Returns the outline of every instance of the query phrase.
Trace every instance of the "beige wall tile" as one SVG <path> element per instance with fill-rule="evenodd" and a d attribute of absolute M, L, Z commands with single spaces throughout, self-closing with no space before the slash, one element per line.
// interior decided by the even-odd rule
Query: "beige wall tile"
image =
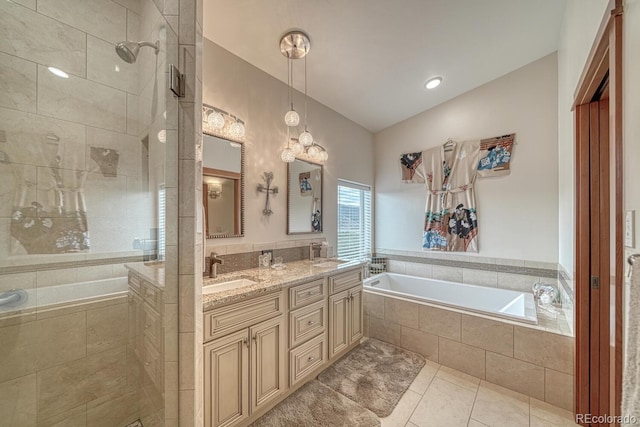
<path fill-rule="evenodd" d="M 438 349 L 439 351 L 438 363 L 452 368 L 476 377 L 481 379 L 485 379 L 485 350 L 441 337 L 439 337 Z"/>
<path fill-rule="evenodd" d="M 86 34 L 72 27 L 10 2 L 0 2 L 0 51 L 48 66 L 56 67 L 71 74 L 85 76 L 86 50 Z M 34 29 L 39 31 L 24 31 L 25 28 Z"/>
<path fill-rule="evenodd" d="M 431 426 L 466 427 L 472 410 L 476 393 L 436 377 L 417 406 L 410 419 L 412 423 L 420 427 L 427 426 Z"/>
<path fill-rule="evenodd" d="M 128 304 L 120 304 L 103 308 L 87 311 L 86 315 L 87 319 L 87 354 L 94 354 L 116 347 L 120 347 L 126 344 L 127 340 L 128 322 Z"/>
<path fill-rule="evenodd" d="M 430 264 L 407 262 L 405 266 L 405 273 L 408 275 L 426 278 L 432 278 L 432 265 Z"/>
<path fill-rule="evenodd" d="M 475 316 L 466 315 L 462 315 L 462 342 L 477 347 L 503 354 L 509 356 L 513 357 L 513 327 L 512 325 Z"/>
<path fill-rule="evenodd" d="M 380 319 L 384 319 L 384 309 L 385 301 L 386 297 L 379 295 L 373 294 L 365 291 L 364 296 L 364 314 L 368 316 L 376 317 Z"/>
<path fill-rule="evenodd" d="M 0 383 L 0 419 L 3 426 L 8 427 L 32 427 L 36 425 L 36 374 L 30 374 L 30 375 L 5 382 Z"/>
<path fill-rule="evenodd" d="M 38 12 L 99 37 L 110 42 L 116 42 L 125 40 L 126 36 L 126 9 L 115 3 L 98 0 L 86 0 L 80 3 L 70 0 L 39 0 L 37 6 Z"/>
<path fill-rule="evenodd" d="M 491 287 L 497 287 L 497 276 L 499 274 L 495 271 L 489 271 L 470 269 L 465 268 L 463 271 L 463 283 Z"/>
<path fill-rule="evenodd" d="M 560 408 L 568 410 L 573 410 L 573 398 L 574 392 L 573 388 L 574 382 L 574 376 L 545 368 L 545 390 L 544 401 Z"/>
<path fill-rule="evenodd" d="M 391 322 L 373 317 L 369 317 L 369 330 L 370 338 L 376 339 L 390 343 L 399 346 L 401 345 L 401 326 Z"/>
<path fill-rule="evenodd" d="M 38 419 L 37 427 L 92 427 L 86 423 L 86 404 L 81 405 L 59 414 L 43 419 Z"/>
<path fill-rule="evenodd" d="M 124 133 L 126 132 L 126 93 L 88 80 L 72 76 L 67 79 L 58 77 L 49 72 L 44 66 L 38 66 L 38 112 L 43 115 Z"/>
<path fill-rule="evenodd" d="M 438 336 L 417 330 L 403 326 L 401 328 L 401 347 L 413 351 L 422 355 L 427 359 L 437 363 L 438 361 Z"/>
<path fill-rule="evenodd" d="M 544 398 L 544 392 L 545 384 L 543 368 L 532 364 L 491 352 L 487 352 L 486 359 L 486 377 L 487 381 L 530 396 L 540 399 Z"/>
<path fill-rule="evenodd" d="M 82 358 L 86 355 L 86 341 L 87 337 L 86 320 L 86 316 L 84 310 L 82 312 L 35 321 L 35 346 L 37 365 L 39 370 L 63 363 Z"/>
<path fill-rule="evenodd" d="M 448 310 L 422 305 L 420 305 L 419 312 L 419 329 L 424 332 L 426 332 L 454 340 L 459 341 L 461 337 L 461 314 Z"/>
<path fill-rule="evenodd" d="M 515 290 L 521 292 L 532 292 L 532 288 L 535 283 L 539 281 L 540 277 L 522 275 L 507 273 L 498 272 L 498 288 L 505 289 Z"/>
<path fill-rule="evenodd" d="M 114 395 L 106 396 L 95 400 L 87 404 L 86 415 L 87 425 L 93 427 L 106 427 L 125 426 L 137 420 L 138 418 L 138 392 L 136 390 L 126 393 L 117 393 Z"/>
<path fill-rule="evenodd" d="M 406 262 L 402 261 L 393 260 L 389 260 L 387 263 L 387 271 L 394 273 L 405 274 L 406 272 Z"/>
<path fill-rule="evenodd" d="M 440 265 L 433 265 L 432 274 L 433 279 L 461 283 L 463 282 L 463 273 L 462 268 L 442 266 Z"/>
<path fill-rule="evenodd" d="M 573 374 L 574 340 L 573 338 L 534 329 L 516 326 L 514 332 L 514 357 L 521 360 L 569 374 Z"/>
<path fill-rule="evenodd" d="M 37 396 L 38 418 L 39 422 L 60 414 L 64 414 L 72 409 L 85 404 L 86 400 L 84 383 L 87 378 L 87 369 L 86 358 L 82 358 L 68 363 L 37 372 Z"/>
<path fill-rule="evenodd" d="M 86 376 L 83 382 L 84 395 L 87 403 L 104 396 L 120 392 L 126 384 L 127 375 L 126 364 L 127 360 L 126 351 L 126 346 L 117 347 L 97 354 L 91 355 L 86 358 Z"/>
<path fill-rule="evenodd" d="M 77 275 L 76 277 L 78 282 L 88 282 L 98 280 L 108 279 L 112 278 L 117 277 L 114 273 L 113 269 L 113 265 L 108 264 L 106 265 L 99 265 L 87 267 L 79 267 L 75 270 Z"/>
<path fill-rule="evenodd" d="M 384 298 L 384 310 L 385 320 L 401 325 L 416 329 L 418 329 L 418 320 L 419 306 L 418 304 L 393 298 Z"/>
<path fill-rule="evenodd" d="M 508 427 L 529 426 L 529 398 L 527 397 L 488 383 L 482 382 L 478 391 L 471 416 L 473 419 L 489 426 L 504 427 Z"/>
<path fill-rule="evenodd" d="M 363 317 L 364 336 L 366 337 L 370 337 L 369 316 L 365 315 Z"/>
<path fill-rule="evenodd" d="M 118 151 L 119 155 L 117 171 L 118 177 L 125 176 L 139 178 L 141 175 L 141 149 L 142 145 L 138 138 L 120 133 L 93 127 L 87 127 L 87 146 L 113 149 Z M 150 198 L 148 186 L 143 187 L 140 181 L 131 180 L 132 184 L 128 189 L 134 193 L 132 198 L 142 199 L 144 208 L 148 210 L 153 206 Z M 98 164 L 91 157 L 91 149 L 87 147 L 86 160 L 87 170 L 101 175 Z M 133 210 L 136 214 L 140 214 L 140 207 L 132 209 L 126 206 L 129 213 Z M 128 202 L 133 202 L 136 200 L 128 200 Z M 114 178 L 108 178 L 109 181 Z"/>
<path fill-rule="evenodd" d="M 2 81 L 3 95 L 0 99 L 0 106 L 28 112 L 36 113 L 36 64 L 17 57 L 0 53 L 0 81 Z"/>

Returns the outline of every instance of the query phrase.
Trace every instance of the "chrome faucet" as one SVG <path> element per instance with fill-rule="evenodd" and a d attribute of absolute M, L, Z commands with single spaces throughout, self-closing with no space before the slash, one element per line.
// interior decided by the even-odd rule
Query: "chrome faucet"
<path fill-rule="evenodd" d="M 315 257 L 315 250 L 317 247 L 319 250 L 322 246 L 322 244 L 318 243 L 311 243 L 309 247 L 309 259 L 310 261 L 314 261 Z"/>
<path fill-rule="evenodd" d="M 218 257 L 218 254 L 214 252 L 211 252 L 209 259 L 209 278 L 216 278 L 217 276 L 217 264 L 221 264 L 220 265 L 224 264 L 224 260 Z"/>

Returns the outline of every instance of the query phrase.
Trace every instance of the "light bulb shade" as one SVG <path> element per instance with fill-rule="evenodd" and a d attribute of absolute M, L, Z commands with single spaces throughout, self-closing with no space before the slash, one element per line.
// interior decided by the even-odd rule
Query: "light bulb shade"
<path fill-rule="evenodd" d="M 300 119 L 299 114 L 294 110 L 292 109 L 286 113 L 284 119 L 287 126 L 292 127 L 298 126 Z"/>
<path fill-rule="evenodd" d="M 307 150 L 307 154 L 313 159 L 318 159 L 319 154 L 320 156 L 320 151 L 318 147 L 314 145 Z"/>
<path fill-rule="evenodd" d="M 281 153 L 281 160 L 286 163 L 290 163 L 294 161 L 296 157 L 293 151 L 289 148 L 285 148 Z"/>
<path fill-rule="evenodd" d="M 310 132 L 309 133 L 306 129 L 304 132 L 300 134 L 299 139 L 300 143 L 304 146 L 307 147 L 313 144 L 313 137 Z"/>
<path fill-rule="evenodd" d="M 321 151 L 318 157 L 320 161 L 325 162 L 328 160 L 328 153 L 325 151 Z"/>
<path fill-rule="evenodd" d="M 245 129 L 244 125 L 240 122 L 236 121 L 230 126 L 230 130 L 229 131 L 232 137 L 239 138 L 240 138 L 244 137 L 245 133 Z"/>
<path fill-rule="evenodd" d="M 215 112 L 215 111 L 210 114 L 209 115 L 207 119 L 208 124 L 214 129 L 219 130 L 223 128 L 225 124 L 225 120 L 223 116 L 220 112 Z"/>
<path fill-rule="evenodd" d="M 163 129 L 158 132 L 157 137 L 160 143 L 166 143 L 166 139 L 167 133 L 166 135 L 166 130 Z"/>
<path fill-rule="evenodd" d="M 291 149 L 295 155 L 298 155 L 304 152 L 304 148 L 300 142 L 299 141 L 295 141 L 291 147 Z"/>

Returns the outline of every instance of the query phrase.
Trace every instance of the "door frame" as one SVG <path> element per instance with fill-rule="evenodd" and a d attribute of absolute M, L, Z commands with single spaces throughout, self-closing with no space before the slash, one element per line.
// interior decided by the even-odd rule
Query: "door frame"
<path fill-rule="evenodd" d="M 575 139 L 575 163 L 576 167 L 575 210 L 576 214 L 575 235 L 575 359 L 574 409 L 576 414 L 609 415 L 619 415 L 622 385 L 622 344 L 623 336 L 622 319 L 623 311 L 622 304 L 624 277 L 623 216 L 623 156 L 622 111 L 622 35 L 623 13 L 622 0 L 610 0 L 606 11 L 574 95 Z M 610 310 L 611 298 L 609 286 L 600 289 L 593 297 L 598 305 L 601 328 L 594 343 L 591 339 L 591 325 L 590 242 L 590 222 L 589 191 L 590 169 L 589 144 L 585 144 L 585 131 L 587 143 L 589 127 L 585 127 L 584 113 L 586 106 L 598 96 L 602 82 L 608 79 L 609 88 L 609 138 L 615 176 L 611 178 L 613 186 L 611 195 L 615 212 L 615 223 L 614 240 L 609 247 L 609 252 L 600 258 L 608 260 L 615 255 L 615 299 L 614 352 L 612 356 L 615 368 L 612 375 L 610 359 Z M 590 364 L 590 360 L 597 360 L 596 364 Z M 609 276 L 604 282 L 609 285 Z M 596 375 L 593 383 L 589 380 Z"/>

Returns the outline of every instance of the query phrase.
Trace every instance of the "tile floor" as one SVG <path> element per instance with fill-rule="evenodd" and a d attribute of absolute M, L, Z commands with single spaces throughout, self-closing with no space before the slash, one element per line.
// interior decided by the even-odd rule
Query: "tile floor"
<path fill-rule="evenodd" d="M 382 427 L 503 427 L 531 427 L 576 426 L 570 412 L 553 406 L 541 401 L 487 382 L 432 362 L 428 361 L 401 399 L 391 415 L 381 420 Z"/>

